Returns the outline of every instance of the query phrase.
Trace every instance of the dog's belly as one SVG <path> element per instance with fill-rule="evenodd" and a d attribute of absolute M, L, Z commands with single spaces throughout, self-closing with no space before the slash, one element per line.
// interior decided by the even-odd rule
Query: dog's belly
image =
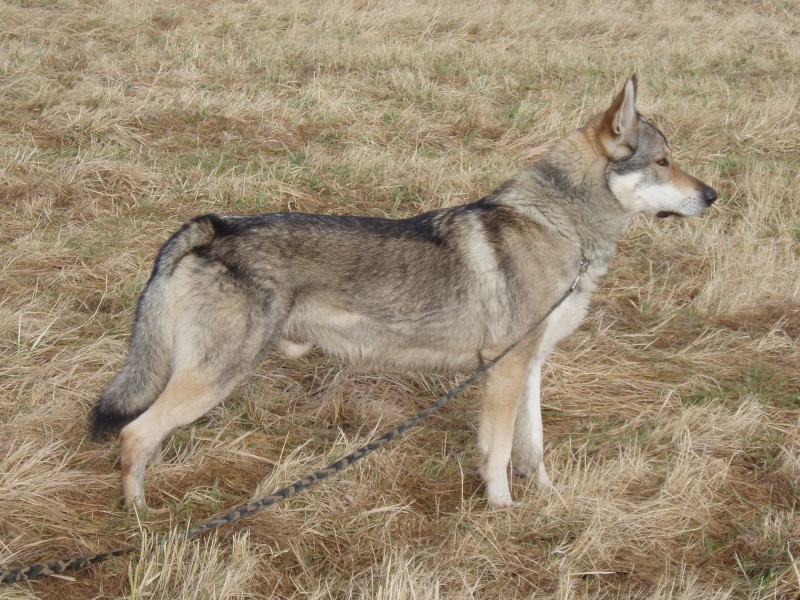
<path fill-rule="evenodd" d="M 305 303 L 295 307 L 287 320 L 283 330 L 284 337 L 296 344 L 310 343 L 319 347 L 327 354 L 353 364 L 403 369 L 468 370 L 479 364 L 480 335 L 475 326 L 464 326 L 464 320 L 441 319 L 441 315 L 410 315 L 406 318 L 379 318 L 362 313 L 317 303 Z"/>

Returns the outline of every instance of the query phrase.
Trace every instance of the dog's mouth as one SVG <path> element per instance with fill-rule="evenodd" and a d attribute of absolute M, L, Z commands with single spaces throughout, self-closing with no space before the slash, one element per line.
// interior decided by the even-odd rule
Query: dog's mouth
<path fill-rule="evenodd" d="M 679 213 L 670 211 L 660 211 L 655 215 L 659 218 L 676 217 L 680 217 L 684 216 Z"/>

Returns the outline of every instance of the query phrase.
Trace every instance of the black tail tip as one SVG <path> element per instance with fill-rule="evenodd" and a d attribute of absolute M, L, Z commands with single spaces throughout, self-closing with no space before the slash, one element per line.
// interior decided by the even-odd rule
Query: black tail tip
<path fill-rule="evenodd" d="M 121 429 L 134 419 L 137 415 L 123 415 L 106 412 L 101 405 L 97 405 L 92 409 L 89 419 L 89 430 L 92 440 L 96 441 L 100 441 L 114 437 L 119 433 Z"/>

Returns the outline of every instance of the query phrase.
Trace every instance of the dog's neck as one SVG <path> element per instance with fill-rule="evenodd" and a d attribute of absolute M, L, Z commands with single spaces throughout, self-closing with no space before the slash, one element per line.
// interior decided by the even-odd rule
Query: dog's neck
<path fill-rule="evenodd" d="M 631 216 L 613 196 L 606 183 L 606 170 L 609 160 L 599 155 L 591 148 L 582 143 L 580 136 L 572 135 L 558 141 L 544 157 L 534 164 L 528 173 L 543 190 L 543 201 L 536 205 L 542 214 L 560 228 L 566 225 L 570 227 L 572 236 L 578 241 L 585 256 L 595 266 L 607 265 L 616 252 L 617 242 L 627 229 Z M 569 202 L 557 205 L 547 202 L 547 197 L 552 194 L 567 198 Z M 555 212 L 566 213 L 561 216 Z"/>

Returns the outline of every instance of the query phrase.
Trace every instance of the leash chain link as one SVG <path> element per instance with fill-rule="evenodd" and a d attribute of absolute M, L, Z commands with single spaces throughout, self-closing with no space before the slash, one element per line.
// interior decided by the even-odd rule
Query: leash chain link
<path fill-rule="evenodd" d="M 238 521 L 289 498 L 325 479 L 339 473 L 351 465 L 380 448 L 420 422 L 460 393 L 493 367 L 531 334 L 572 294 L 588 267 L 588 260 L 582 255 L 577 276 L 565 294 L 553 305 L 547 313 L 528 329 L 528 331 L 494 358 L 486 363 L 460 384 L 426 408 L 393 429 L 355 451 L 308 476 L 256 501 L 232 510 L 188 530 L 179 537 L 189 539 L 204 533 Z M 113 551 L 84 556 L 79 556 L 42 562 L 14 569 L 0 570 L 0 583 L 14 583 L 35 579 L 45 575 L 55 575 L 68 571 L 75 571 L 110 558 L 120 556 L 139 550 L 141 546 L 126 546 Z"/>

